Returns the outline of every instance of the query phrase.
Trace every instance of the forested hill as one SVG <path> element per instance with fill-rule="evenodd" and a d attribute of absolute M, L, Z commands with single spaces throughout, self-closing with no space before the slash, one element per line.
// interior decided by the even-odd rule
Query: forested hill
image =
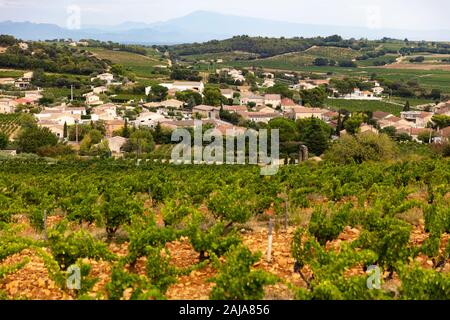
<path fill-rule="evenodd" d="M 375 44 L 366 40 L 354 40 L 356 39 L 345 40 L 341 37 L 337 35 L 327 37 L 305 38 L 285 38 L 251 37 L 244 35 L 220 41 L 216 40 L 203 43 L 186 44 L 170 46 L 160 46 L 159 49 L 168 50 L 175 56 L 225 52 L 239 51 L 243 51 L 260 55 L 261 58 L 268 57 L 293 52 L 303 51 L 315 46 L 328 46 L 350 48 L 355 50 L 375 46 Z"/>
<path fill-rule="evenodd" d="M 87 51 L 67 46 L 58 45 L 58 43 L 34 42 L 27 42 L 25 47 L 20 45 L 21 41 L 11 36 L 5 35 L 0 35 L 0 46 L 6 49 L 4 53 L 0 54 L 0 68 L 9 68 L 29 70 L 41 69 L 47 72 L 52 72 L 73 74 L 82 75 L 89 75 L 93 73 L 100 73 L 106 71 L 108 66 L 107 62 L 96 58 L 94 55 Z"/>

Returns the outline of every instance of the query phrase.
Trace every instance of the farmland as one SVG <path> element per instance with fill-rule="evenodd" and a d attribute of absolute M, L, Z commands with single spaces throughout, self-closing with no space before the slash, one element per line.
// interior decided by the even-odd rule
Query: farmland
<path fill-rule="evenodd" d="M 150 78 L 155 77 L 151 74 L 154 70 L 155 65 L 166 65 L 166 61 L 163 59 L 158 59 L 155 55 L 157 54 L 154 53 L 150 56 L 146 56 L 128 52 L 110 50 L 102 48 L 91 48 L 89 47 L 85 49 L 94 53 L 98 58 L 103 59 L 109 60 L 113 63 L 122 65 L 127 69 L 135 74 L 139 77 L 146 78 Z"/>
<path fill-rule="evenodd" d="M 448 242 L 450 229 L 448 222 L 450 169 L 448 160 L 432 160 L 344 165 L 308 163 L 298 166 L 282 167 L 276 176 L 261 177 L 257 166 L 178 166 L 148 163 L 137 167 L 134 161 L 116 161 L 60 162 L 50 165 L 40 161 L 3 161 L 0 167 L 1 210 L 0 236 L 0 291 L 6 299 L 261 299 L 449 299 L 448 292 L 444 289 L 449 280 L 450 263 Z M 382 269 L 382 289 L 367 290 L 365 266 L 376 264 Z M 64 280 L 70 266 L 78 266 L 84 270 L 83 286 L 78 290 L 66 288 Z M 271 261 L 258 254 L 267 250 L 267 221 L 274 218 L 275 226 Z M 242 291 L 234 289 L 230 281 L 241 284 L 250 280 L 253 285 Z M 47 223 L 43 224 L 43 210 L 48 214 Z M 331 286 L 334 290 L 323 292 L 323 286 Z"/>
<path fill-rule="evenodd" d="M 0 132 L 6 133 L 10 138 L 14 137 L 15 133 L 16 133 L 20 126 L 20 117 L 22 117 L 18 114 L 0 114 Z"/>
<path fill-rule="evenodd" d="M 344 109 L 350 112 L 380 111 L 387 112 L 391 113 L 395 115 L 399 115 L 404 106 L 396 104 L 383 101 L 357 100 L 333 99 L 327 99 L 326 106 L 332 109 L 337 110 Z"/>

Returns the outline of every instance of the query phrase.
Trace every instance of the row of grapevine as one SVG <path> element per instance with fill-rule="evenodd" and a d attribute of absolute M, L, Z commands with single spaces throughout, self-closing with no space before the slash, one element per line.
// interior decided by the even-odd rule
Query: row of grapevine
<path fill-rule="evenodd" d="M 342 166 L 326 163 L 282 167 L 276 176 L 261 176 L 258 166 L 181 166 L 150 163 L 138 164 L 129 160 L 93 160 L 77 162 L 60 162 L 49 164 L 42 160 L 5 160 L 0 163 L 0 220 L 2 224 L 0 260 L 27 247 L 48 248 L 52 254 L 46 256 L 55 279 L 63 279 L 69 265 L 78 264 L 87 285 L 75 293 L 80 298 L 88 293 L 94 281 L 83 258 L 108 260 L 112 267 L 111 281 L 107 286 L 104 298 L 124 298 L 126 289 L 133 288 L 131 299 L 164 298 L 169 286 L 176 282 L 177 277 L 209 264 L 217 270 L 211 299 L 259 299 L 263 297 L 263 286 L 284 280 L 251 268 L 259 257 L 250 253 L 242 243 L 240 231 L 247 222 L 272 211 L 276 217 L 284 215 L 285 200 L 291 209 L 312 208 L 311 218 L 297 229 L 292 245 L 292 255 L 297 263 L 291 267 L 301 275 L 305 285 L 300 288 L 287 283 L 299 299 L 377 299 L 450 298 L 450 276 L 442 271 L 450 256 L 450 241 L 445 243 L 450 231 L 450 161 L 441 159 L 419 161 L 384 163 L 369 163 Z M 44 214 L 64 216 L 62 222 L 47 231 L 47 240 L 37 242 L 15 236 L 9 230 L 17 214 L 26 214 L 37 231 L 43 231 Z M 385 272 L 381 282 L 397 276 L 404 284 L 398 293 L 383 289 L 367 290 L 367 274 L 347 275 L 348 269 L 375 265 Z M 198 263 L 182 269 L 171 266 L 166 244 L 184 237 L 198 254 Z M 422 212 L 427 238 L 423 243 L 411 243 L 412 230 L 420 221 L 411 221 L 407 214 L 413 210 Z M 346 227 L 358 228 L 362 232 L 352 243 L 344 243 L 338 251 L 329 250 L 329 244 L 337 240 Z M 127 236 L 128 253 L 120 258 L 108 250 L 107 243 L 114 240 L 119 230 Z M 103 241 L 95 238 L 82 227 L 87 224 L 103 228 L 106 236 Z M 414 259 L 422 254 L 433 261 L 432 269 L 426 270 L 414 264 Z M 138 274 L 135 269 L 137 262 L 146 257 L 146 275 Z M 160 214 L 162 222 L 157 220 L 156 211 Z M 413 280 L 415 275 L 423 275 L 420 279 Z"/>

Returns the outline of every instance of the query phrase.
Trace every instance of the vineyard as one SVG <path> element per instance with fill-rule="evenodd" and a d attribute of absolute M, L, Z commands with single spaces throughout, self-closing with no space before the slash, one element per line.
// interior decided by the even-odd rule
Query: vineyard
<path fill-rule="evenodd" d="M 6 299 L 321 299 L 331 300 L 362 299 L 450 299 L 450 162 L 442 158 L 417 161 L 340 165 L 324 162 L 282 167 L 276 176 L 261 176 L 258 166 L 180 166 L 152 163 L 136 163 L 130 160 L 96 160 L 47 164 L 44 160 L 5 160 L 0 165 L 0 297 Z M 79 286 L 71 289 L 66 285 L 74 269 L 79 270 Z M 273 225 L 272 246 L 268 251 L 268 225 Z"/>
<path fill-rule="evenodd" d="M 20 115 L 18 114 L 0 114 L 0 132 L 4 132 L 5 133 L 10 137 L 19 129 L 20 125 Z"/>

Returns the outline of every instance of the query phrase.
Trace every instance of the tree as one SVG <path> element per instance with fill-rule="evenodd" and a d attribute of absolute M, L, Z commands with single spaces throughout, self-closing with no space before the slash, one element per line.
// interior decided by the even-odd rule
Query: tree
<path fill-rule="evenodd" d="M 403 109 L 404 112 L 407 112 L 411 110 L 409 101 L 406 101 L 405 105 Z"/>
<path fill-rule="evenodd" d="M 418 136 L 418 140 L 424 143 L 428 143 L 427 144 L 432 142 L 432 139 L 436 137 L 436 135 L 435 131 L 421 131 Z"/>
<path fill-rule="evenodd" d="M 304 105 L 309 105 L 315 107 L 322 107 L 324 104 L 327 97 L 327 94 L 324 88 L 320 87 L 319 87 L 309 90 L 301 90 L 300 93 Z"/>
<path fill-rule="evenodd" d="M 279 136 L 280 142 L 284 143 L 282 142 L 298 141 L 299 137 L 297 126 L 296 126 L 294 121 L 292 120 L 287 119 L 283 118 L 276 118 L 269 121 L 268 126 L 269 129 L 278 129 L 279 131 Z"/>
<path fill-rule="evenodd" d="M 219 88 L 211 87 L 205 89 L 204 94 L 203 103 L 206 105 L 215 106 L 219 106 L 226 103 L 227 99 L 223 97 Z"/>
<path fill-rule="evenodd" d="M 373 133 L 366 132 L 361 134 L 353 135 L 344 135 L 332 145 L 325 155 L 325 159 L 338 163 L 345 164 L 356 163 L 360 163 L 371 160 L 374 161 L 384 161 L 392 159 L 397 155 L 397 149 L 395 144 L 387 135 L 383 134 L 378 135 Z"/>
<path fill-rule="evenodd" d="M 177 99 L 186 103 L 188 108 L 191 109 L 195 106 L 202 104 L 202 96 L 200 93 L 190 90 L 184 90 L 186 91 L 178 92 L 176 93 L 176 97 Z"/>
<path fill-rule="evenodd" d="M 268 88 L 266 91 L 266 93 L 271 94 L 279 94 L 283 97 L 291 99 L 293 98 L 293 91 L 289 89 L 288 85 L 281 83 L 277 83 L 272 87 Z"/>
<path fill-rule="evenodd" d="M 344 127 L 348 134 L 354 135 L 359 132 L 360 127 L 361 125 L 364 121 L 364 117 L 360 114 L 354 114 L 344 122 Z"/>
<path fill-rule="evenodd" d="M 441 115 L 437 114 L 432 117 L 432 127 L 435 129 L 439 128 L 442 129 L 447 127 L 450 126 L 450 116 L 443 114 Z"/>
<path fill-rule="evenodd" d="M 435 89 L 432 89 L 430 94 L 430 98 L 435 100 L 439 100 L 441 99 L 442 91 L 439 89 L 433 88 Z"/>
<path fill-rule="evenodd" d="M 63 133 L 63 137 L 64 139 L 67 138 L 68 134 L 68 131 L 67 122 L 64 122 Z"/>
<path fill-rule="evenodd" d="M 142 153 L 146 153 L 150 152 L 154 149 L 155 145 L 151 131 L 146 129 L 138 129 L 131 133 L 129 142 L 132 150 L 136 152 L 139 157 Z"/>
<path fill-rule="evenodd" d="M 168 95 L 168 90 L 166 87 L 159 85 L 155 85 L 153 86 L 152 86 L 150 91 L 149 98 L 152 101 L 160 102 L 166 99 Z"/>
<path fill-rule="evenodd" d="M 383 133 L 387 135 L 391 138 L 395 138 L 396 137 L 397 131 L 395 127 L 393 126 L 389 126 L 384 128 L 379 131 L 381 133 Z"/>
<path fill-rule="evenodd" d="M 201 81 L 202 79 L 200 75 L 199 77 L 199 72 L 191 69 L 180 67 L 174 67 L 172 71 L 170 77 L 173 80 L 178 80 L 197 81 Z"/>
<path fill-rule="evenodd" d="M 111 68 L 111 72 L 116 75 L 123 76 L 121 75 L 125 75 L 125 71 L 126 73 L 124 66 L 119 64 L 113 64 Z"/>
<path fill-rule="evenodd" d="M 314 65 L 317 66 L 327 66 L 329 64 L 329 60 L 324 58 L 316 58 L 313 62 Z"/>
<path fill-rule="evenodd" d="M 350 60 L 344 60 L 339 62 L 339 67 L 343 67 L 356 68 L 357 66 L 358 65 L 354 62 Z"/>
<path fill-rule="evenodd" d="M 310 152 L 318 156 L 322 155 L 328 148 L 329 146 L 332 129 L 330 126 L 323 121 L 314 117 L 310 117 L 312 118 L 298 120 L 296 123 L 300 133 L 300 140 L 304 142 Z"/>
<path fill-rule="evenodd" d="M 128 119 L 125 119 L 125 122 L 124 127 L 122 133 L 122 137 L 127 138 L 131 137 L 130 136 L 130 131 L 128 125 Z"/>
<path fill-rule="evenodd" d="M 57 136 L 52 133 L 49 128 L 43 127 L 39 127 L 36 126 L 24 129 L 20 132 L 16 141 L 20 152 L 27 153 L 36 153 L 39 148 L 46 146 L 55 146 L 58 142 Z"/>
<path fill-rule="evenodd" d="M 4 149 L 8 146 L 9 142 L 9 138 L 7 134 L 3 132 L 0 132 L 0 150 L 3 149 Z"/>

